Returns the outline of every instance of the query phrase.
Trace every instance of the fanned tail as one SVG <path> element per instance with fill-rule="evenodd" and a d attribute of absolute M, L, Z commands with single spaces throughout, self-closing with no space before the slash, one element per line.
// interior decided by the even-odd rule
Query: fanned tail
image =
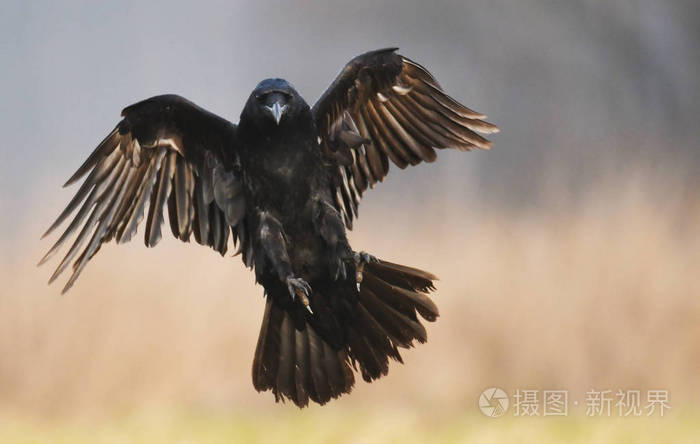
<path fill-rule="evenodd" d="M 364 269 L 363 280 L 358 297 L 358 312 L 354 323 L 348 326 L 347 342 L 349 357 L 358 363 L 364 380 L 370 382 L 388 373 L 388 357 L 403 363 L 398 348 L 412 348 L 415 339 L 420 343 L 426 342 L 427 334 L 417 315 L 430 322 L 435 321 L 439 314 L 438 309 L 427 293 L 435 289 L 433 281 L 437 279 L 433 274 L 417 269 L 383 261 L 369 264 Z"/>
<path fill-rule="evenodd" d="M 364 267 L 362 284 L 359 293 L 354 289 L 355 282 L 312 283 L 313 293 L 311 300 L 315 315 L 308 314 L 297 304 L 286 303 L 291 300 L 283 287 L 268 289 L 266 306 L 253 364 L 253 385 L 259 391 L 272 390 L 277 401 L 288 399 L 300 407 L 306 406 L 310 400 L 322 404 L 351 391 L 354 381 L 353 368 L 358 368 L 364 380 L 370 382 L 388 373 L 390 358 L 402 362 L 399 348 L 412 348 L 415 339 L 420 343 L 427 341 L 427 334 L 417 315 L 432 323 L 438 316 L 438 309 L 427 294 L 434 289 L 435 276 L 425 271 L 388 262 L 380 261 L 368 264 Z"/>

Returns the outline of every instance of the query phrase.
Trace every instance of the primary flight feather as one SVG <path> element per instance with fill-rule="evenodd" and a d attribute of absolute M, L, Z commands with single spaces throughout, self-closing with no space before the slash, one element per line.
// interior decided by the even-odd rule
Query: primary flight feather
<path fill-rule="evenodd" d="M 67 291 L 104 242 L 127 242 L 143 225 L 145 245 L 154 247 L 160 239 L 162 222 L 167 217 L 173 236 L 186 242 L 193 238 L 224 255 L 231 235 L 246 266 L 254 269 L 257 281 L 265 288 L 266 305 L 252 369 L 254 387 L 259 391 L 272 390 L 277 401 L 287 399 L 302 407 L 312 401 L 322 404 L 352 390 L 356 367 L 368 383 L 388 373 L 388 358 L 401 361 L 399 350 L 427 340 L 426 332 L 417 315 L 430 322 L 438 317 L 438 309 L 428 295 L 436 278 L 428 272 L 380 260 L 351 248 L 345 234 L 352 226 L 362 194 L 388 174 L 390 162 L 401 168 L 435 160 L 437 148 L 488 149 L 492 144 L 480 135 L 499 131 L 483 116 L 449 97 L 425 68 L 389 48 L 365 53 L 351 60 L 312 108 L 286 80 L 264 79 L 252 92 L 236 125 L 176 95 L 156 96 L 123 109 L 122 119 L 67 182 L 66 187 L 88 174 L 73 199 L 46 232 L 46 236 L 73 215 L 73 220 L 39 263 L 45 263 L 70 237 L 75 239 L 48 282 L 53 282 L 70 264 L 72 273 L 62 291 Z"/>

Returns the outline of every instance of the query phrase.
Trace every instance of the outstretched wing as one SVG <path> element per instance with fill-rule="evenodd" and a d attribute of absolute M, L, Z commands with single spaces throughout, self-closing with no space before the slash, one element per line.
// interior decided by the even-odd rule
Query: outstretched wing
<path fill-rule="evenodd" d="M 424 162 L 432 162 L 437 157 L 434 149 L 453 148 L 465 151 L 477 148 L 489 149 L 492 143 L 477 133 L 494 133 L 499 130 L 496 126 L 484 121 L 485 116 L 467 108 L 446 94 L 432 75 L 422 66 L 405 57 L 395 53 L 397 47 L 364 53 L 349 62 L 317 102 L 312 109 L 319 134 L 321 148 L 330 165 L 335 206 L 343 214 L 347 226 L 351 228 L 362 193 L 387 175 L 389 168 L 389 159 L 400 168 Z"/>
<path fill-rule="evenodd" d="M 71 247 L 49 281 L 53 282 L 73 260 L 73 272 L 63 290 L 67 291 L 102 244 L 114 239 L 119 243 L 127 242 L 134 235 L 148 205 L 145 230 L 145 244 L 149 247 L 156 245 L 161 238 L 161 230 L 166 202 L 171 229 L 175 237 L 187 242 L 192 233 L 198 243 L 209 246 L 223 255 L 227 249 L 229 230 L 244 245 L 243 224 L 239 224 L 245 212 L 245 203 L 241 184 L 233 173 L 237 126 L 178 96 L 165 95 L 154 97 L 125 108 L 122 113 L 123 118 L 68 181 L 64 186 L 70 185 L 90 172 L 74 197 L 44 235 L 48 235 L 76 211 L 73 219 L 58 240 L 38 264 L 46 262 L 74 233 L 78 233 Z"/>

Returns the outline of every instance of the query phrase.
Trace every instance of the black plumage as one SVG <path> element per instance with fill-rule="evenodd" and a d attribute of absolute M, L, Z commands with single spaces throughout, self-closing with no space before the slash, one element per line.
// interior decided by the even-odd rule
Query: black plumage
<path fill-rule="evenodd" d="M 289 399 L 301 407 L 310 401 L 322 404 L 352 389 L 356 368 L 368 382 L 388 373 L 389 358 L 401 361 L 400 349 L 428 339 L 419 317 L 434 322 L 439 312 L 427 293 L 434 289 L 435 276 L 424 271 L 380 260 L 351 249 L 344 230 L 351 228 L 363 193 L 386 176 L 391 162 L 400 168 L 436 160 L 435 148 L 488 149 L 491 143 L 478 134 L 498 131 L 484 117 L 447 96 L 427 69 L 389 49 L 368 52 L 351 60 L 312 108 L 286 80 L 271 78 L 260 83 L 251 94 L 236 125 L 176 95 L 156 96 L 123 109 L 123 118 L 68 181 L 68 186 L 88 174 L 79 191 L 45 234 L 48 234 L 76 213 L 63 234 L 39 263 L 45 263 L 76 231 L 78 235 L 49 281 L 55 280 L 72 262 L 72 274 L 63 290 L 67 292 L 101 244 L 114 239 L 119 243 L 130 240 L 145 217 L 144 240 L 149 248 L 159 242 L 166 211 L 173 236 L 186 242 L 192 238 L 224 255 L 231 235 L 246 266 L 254 268 L 256 279 L 265 288 L 266 306 L 253 364 L 253 384 L 258 391 L 272 390 L 277 400 Z"/>

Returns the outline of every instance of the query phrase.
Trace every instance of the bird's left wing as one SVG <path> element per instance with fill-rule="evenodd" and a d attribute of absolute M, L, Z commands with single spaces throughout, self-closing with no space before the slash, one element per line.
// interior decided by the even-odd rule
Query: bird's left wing
<path fill-rule="evenodd" d="M 88 176 L 66 208 L 43 236 L 48 235 L 77 210 L 73 220 L 39 264 L 44 263 L 77 231 L 75 241 L 49 281 L 53 282 L 75 258 L 72 274 L 62 292 L 71 287 L 86 264 L 104 243 L 114 239 L 120 244 L 132 239 L 146 211 L 145 245 L 155 246 L 161 238 L 161 225 L 164 219 L 166 202 L 171 229 L 175 237 L 187 242 L 192 233 L 198 243 L 209 246 L 223 255 L 226 251 L 230 230 L 241 243 L 245 260 L 251 261 L 241 220 L 245 212 L 245 203 L 241 185 L 234 173 L 236 134 L 236 126 L 179 96 L 165 95 L 151 98 L 125 108 L 122 113 L 123 118 L 68 181 L 65 186 L 73 183 L 89 172 Z"/>
<path fill-rule="evenodd" d="M 331 168 L 333 195 L 336 207 L 343 215 L 346 225 L 351 228 L 353 218 L 357 216 L 357 207 L 364 191 L 385 177 L 389 168 L 389 159 L 400 168 L 424 162 L 432 162 L 437 157 L 434 148 L 453 148 L 465 150 L 490 148 L 492 143 L 477 133 L 493 133 L 499 131 L 496 126 L 484 121 L 486 116 L 469 109 L 446 94 L 432 75 L 421 65 L 395 52 L 396 47 L 361 54 L 349 62 L 312 108 L 319 134 L 321 149 Z"/>

